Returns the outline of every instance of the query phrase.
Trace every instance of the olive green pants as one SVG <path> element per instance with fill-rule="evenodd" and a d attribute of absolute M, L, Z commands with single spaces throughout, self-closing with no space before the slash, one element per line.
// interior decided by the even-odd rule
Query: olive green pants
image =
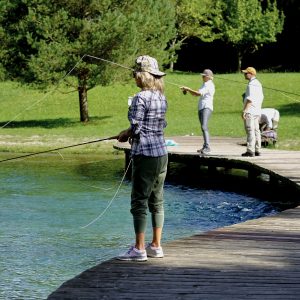
<path fill-rule="evenodd" d="M 163 191 L 164 183 L 167 171 L 168 155 L 157 157 L 150 157 L 139 155 L 133 157 L 132 166 L 132 182 L 131 205 L 131 211 L 133 218 L 135 233 L 143 233 L 146 231 L 147 219 L 147 214 L 148 208 L 151 214 L 152 227 L 156 227 L 163 228 L 164 218 Z"/>

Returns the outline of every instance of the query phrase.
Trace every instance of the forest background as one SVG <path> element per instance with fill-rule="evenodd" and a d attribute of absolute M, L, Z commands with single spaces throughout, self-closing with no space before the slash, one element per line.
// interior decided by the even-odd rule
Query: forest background
<path fill-rule="evenodd" d="M 300 14 L 300 1 L 294 0 L 277 0 L 277 8 L 284 13 L 285 17 L 283 29 L 281 33 L 277 36 L 276 42 L 266 44 L 255 52 L 250 52 L 246 53 L 243 62 L 243 67 L 248 66 L 255 66 L 259 71 L 280 72 L 300 72 L 300 46 L 297 41 L 300 34 L 300 24 L 299 20 Z M 236 72 L 236 52 L 234 48 L 223 41 L 204 42 L 194 38 L 190 38 L 182 47 L 178 53 L 178 60 L 175 65 L 175 69 L 186 71 L 199 72 L 206 66 L 211 66 L 212 69 L 220 73 Z M 267 1 L 259 1 L 264 3 Z"/>

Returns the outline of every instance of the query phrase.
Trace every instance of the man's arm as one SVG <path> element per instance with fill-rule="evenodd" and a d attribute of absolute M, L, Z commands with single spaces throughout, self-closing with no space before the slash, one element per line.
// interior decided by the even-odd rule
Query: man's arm
<path fill-rule="evenodd" d="M 249 111 L 251 104 L 251 102 L 248 98 L 245 103 L 244 108 L 242 114 L 242 118 L 245 119 L 246 119 L 246 114 L 250 112 Z"/>

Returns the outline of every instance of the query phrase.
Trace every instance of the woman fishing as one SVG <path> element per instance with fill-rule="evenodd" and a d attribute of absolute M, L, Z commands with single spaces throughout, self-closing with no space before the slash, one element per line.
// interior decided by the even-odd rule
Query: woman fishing
<path fill-rule="evenodd" d="M 167 110 L 167 101 L 164 95 L 164 86 L 163 77 L 166 74 L 159 70 L 158 64 L 155 58 L 148 56 L 140 56 L 136 59 L 136 63 L 133 75 L 137 85 L 141 90 L 134 96 L 128 115 L 130 127 L 118 134 L 118 142 L 125 142 L 129 140 L 131 144 L 132 174 L 131 213 L 133 217 L 133 222 L 135 234 L 135 244 L 125 253 L 116 258 L 120 260 L 133 261 L 145 261 L 150 257 L 160 258 L 164 256 L 161 244 L 162 231 L 164 222 L 163 188 L 167 170 L 168 156 L 164 138 L 164 129 L 166 125 L 165 115 Z M 147 212 L 149 208 L 151 215 L 153 233 L 151 242 L 145 245 L 145 235 L 147 220 Z"/>

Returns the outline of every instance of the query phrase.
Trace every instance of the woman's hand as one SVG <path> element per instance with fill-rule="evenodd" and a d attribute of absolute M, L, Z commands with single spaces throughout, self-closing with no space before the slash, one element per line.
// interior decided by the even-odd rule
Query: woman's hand
<path fill-rule="evenodd" d="M 128 140 L 131 136 L 131 128 L 127 128 L 129 129 L 124 130 L 119 133 L 118 138 L 117 138 L 119 142 L 127 142 Z"/>

